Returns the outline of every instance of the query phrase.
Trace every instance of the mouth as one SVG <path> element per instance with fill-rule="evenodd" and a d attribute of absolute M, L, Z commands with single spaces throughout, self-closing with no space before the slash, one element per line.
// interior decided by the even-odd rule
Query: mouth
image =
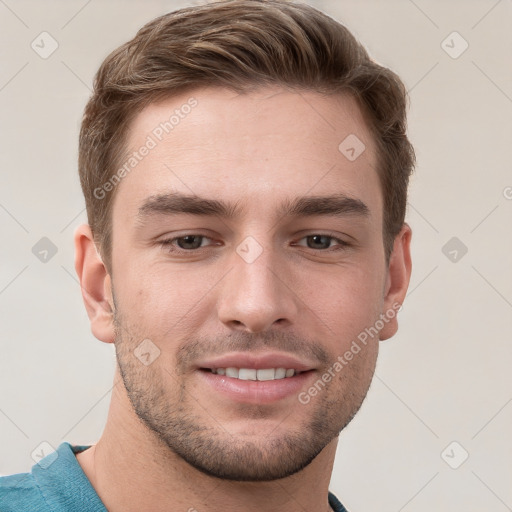
<path fill-rule="evenodd" d="M 279 380 L 292 377 L 305 372 L 290 368 L 288 369 L 279 367 L 277 368 L 264 368 L 260 369 L 250 368 L 244 368 L 228 367 L 226 368 L 200 368 L 200 370 L 235 379 L 249 381 L 268 381 Z"/>
<path fill-rule="evenodd" d="M 201 362 L 196 368 L 209 393 L 213 391 L 215 398 L 226 399 L 236 402 L 258 404 L 270 403 L 297 395 L 309 381 L 315 370 L 310 364 L 298 360 L 294 357 L 286 354 L 269 353 L 265 354 L 231 354 L 213 361 Z"/>

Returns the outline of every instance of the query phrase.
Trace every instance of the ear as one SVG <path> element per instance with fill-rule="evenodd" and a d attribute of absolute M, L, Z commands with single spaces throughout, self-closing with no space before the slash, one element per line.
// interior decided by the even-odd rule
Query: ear
<path fill-rule="evenodd" d="M 114 343 L 114 334 L 113 313 L 114 309 L 110 276 L 97 250 L 92 233 L 89 225 L 85 224 L 77 228 L 74 235 L 75 253 L 75 269 L 79 278 L 84 302 L 90 322 L 93 335 L 99 340 L 108 343 Z"/>
<path fill-rule="evenodd" d="M 392 252 L 390 256 L 387 278 L 386 279 L 384 300 L 382 313 L 385 317 L 385 324 L 380 333 L 380 340 L 385 340 L 392 337 L 397 332 L 398 328 L 397 314 L 405 298 L 409 283 L 411 274 L 412 266 L 410 251 L 410 243 L 412 235 L 412 231 L 408 224 L 404 223 L 403 227 L 399 233 L 395 238 Z"/>

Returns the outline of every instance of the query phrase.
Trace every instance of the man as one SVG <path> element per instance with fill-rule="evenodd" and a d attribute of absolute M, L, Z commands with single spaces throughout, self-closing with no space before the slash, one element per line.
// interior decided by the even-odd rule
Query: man
<path fill-rule="evenodd" d="M 63 444 L 28 473 L 1 478 L 0 500 L 2 512 L 18 510 L 57 511 L 269 511 L 273 512 L 347 510 L 328 490 L 339 434 L 358 411 L 371 383 L 380 341 L 393 336 L 397 329 L 397 313 L 405 296 L 411 271 L 409 226 L 404 223 L 408 179 L 415 157 L 406 135 L 406 91 L 396 75 L 373 62 L 347 29 L 310 6 L 277 0 L 231 0 L 180 10 L 150 22 L 130 41 L 112 53 L 100 67 L 81 127 L 78 167 L 90 222 L 75 232 L 76 265 L 93 334 L 104 343 L 114 343 L 118 362 L 107 425 L 98 443 L 90 447 Z"/>

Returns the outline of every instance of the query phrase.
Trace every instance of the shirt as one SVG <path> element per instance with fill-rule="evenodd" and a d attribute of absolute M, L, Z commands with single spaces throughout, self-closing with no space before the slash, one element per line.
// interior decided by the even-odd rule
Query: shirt
<path fill-rule="evenodd" d="M 90 447 L 63 442 L 58 449 L 43 458 L 31 468 L 31 473 L 21 473 L 8 476 L 0 477 L 0 512 L 107 512 L 106 508 L 88 479 L 74 455 Z M 335 512 L 348 512 L 333 494 L 329 492 L 329 503 Z"/>

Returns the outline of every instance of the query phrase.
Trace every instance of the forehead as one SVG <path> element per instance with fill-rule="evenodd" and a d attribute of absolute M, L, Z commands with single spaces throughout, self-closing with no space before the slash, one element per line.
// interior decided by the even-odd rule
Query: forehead
<path fill-rule="evenodd" d="M 123 177 L 117 186 L 114 210 L 120 206 L 135 212 L 148 197 L 178 191 L 191 195 L 212 198 L 220 196 L 231 202 L 243 200 L 248 208 L 271 209 L 279 197 L 291 197 L 339 192 L 358 198 L 377 207 L 381 206 L 375 144 L 355 99 L 347 95 L 324 96 L 312 91 L 294 92 L 277 87 L 268 87 L 254 92 L 241 94 L 226 89 L 214 88 L 198 89 L 151 104 L 138 114 L 132 122 L 128 133 Z"/>

